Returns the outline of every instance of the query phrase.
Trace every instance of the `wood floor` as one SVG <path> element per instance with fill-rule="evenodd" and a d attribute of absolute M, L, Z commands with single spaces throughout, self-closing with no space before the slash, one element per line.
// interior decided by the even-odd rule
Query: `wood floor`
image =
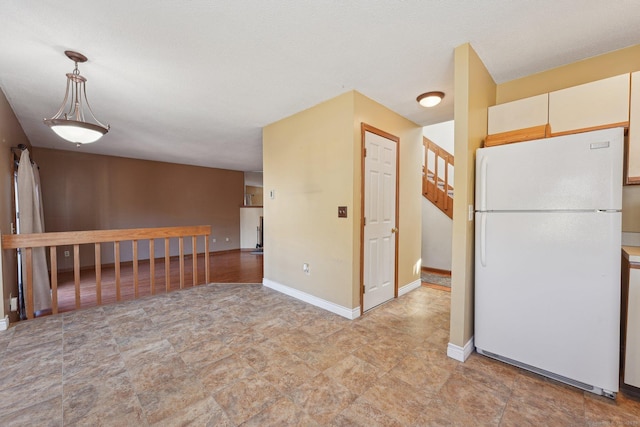
<path fill-rule="evenodd" d="M 262 283 L 263 273 L 263 256 L 246 251 L 233 251 L 210 254 L 210 283 Z M 73 271 L 59 273 L 58 280 L 58 312 L 66 312 L 76 309 L 75 287 L 74 282 Z M 93 268 L 81 270 L 80 285 L 80 308 L 84 308 L 96 306 L 96 296 L 95 273 Z M 102 291 L 102 305 L 117 302 L 117 297 L 114 266 L 103 266 L 101 271 Z M 135 293 L 133 275 L 133 267 L 131 263 L 121 263 L 120 301 L 135 299 Z M 138 267 L 139 274 L 138 297 L 151 295 L 151 286 L 149 261 L 140 261 Z M 166 293 L 164 259 L 155 260 L 154 290 L 153 294 Z M 178 259 L 172 259 L 170 263 L 170 291 L 180 289 L 180 271 Z M 193 278 L 191 257 L 187 256 L 185 260 L 184 287 L 192 287 Z M 198 261 L 197 284 L 205 284 L 205 274 L 204 255 L 200 255 Z M 43 311 L 42 315 L 50 314 Z"/>

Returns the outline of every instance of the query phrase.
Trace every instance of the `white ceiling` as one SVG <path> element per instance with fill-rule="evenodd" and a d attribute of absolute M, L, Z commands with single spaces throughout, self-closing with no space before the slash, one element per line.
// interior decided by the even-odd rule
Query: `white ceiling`
<path fill-rule="evenodd" d="M 640 43 L 640 1 L 636 0 L 194 0 L 75 0 L 55 1 L 33 0 L 0 0 L 0 84 L 33 146 L 249 171 L 262 170 L 261 130 L 264 126 L 350 90 L 355 89 L 421 126 L 453 119 L 453 48 L 470 41 L 497 84 L 595 55 Z M 65 76 L 74 66 L 63 54 L 66 49 L 80 51 L 90 59 L 79 68 L 87 80 L 88 98 L 99 120 L 111 124 L 111 130 L 100 142 L 79 148 L 58 138 L 41 120 L 56 113 L 64 94 Z M 414 101 L 419 93 L 440 89 L 447 94 L 441 106 L 426 110 Z"/>

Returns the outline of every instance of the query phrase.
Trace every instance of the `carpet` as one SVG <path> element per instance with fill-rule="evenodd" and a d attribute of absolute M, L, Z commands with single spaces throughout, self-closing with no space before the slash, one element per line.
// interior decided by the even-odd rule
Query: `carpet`
<path fill-rule="evenodd" d="M 443 275 L 422 271 L 421 274 L 421 281 L 433 284 L 447 287 L 451 288 L 451 277 Z"/>

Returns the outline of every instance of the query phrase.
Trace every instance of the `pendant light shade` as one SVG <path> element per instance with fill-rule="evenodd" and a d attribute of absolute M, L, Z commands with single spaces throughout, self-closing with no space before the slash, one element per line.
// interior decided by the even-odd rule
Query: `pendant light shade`
<path fill-rule="evenodd" d="M 102 137 L 109 129 L 89 123 L 72 120 L 60 119 L 46 119 L 45 122 L 57 135 L 68 141 L 78 143 L 91 143 L 96 141 Z"/>
<path fill-rule="evenodd" d="M 67 73 L 67 86 L 64 99 L 57 113 L 51 119 L 44 119 L 44 123 L 52 129 L 57 135 L 66 140 L 80 145 L 95 142 L 110 130 L 110 126 L 102 124 L 95 116 L 88 102 L 85 83 L 88 80 L 79 74 L 78 63 L 86 62 L 87 58 L 83 55 L 79 53 L 71 51 L 65 51 L 66 56 L 75 63 L 75 70 L 71 73 Z M 88 112 L 90 117 L 95 123 L 92 123 L 85 120 L 85 107 Z"/>

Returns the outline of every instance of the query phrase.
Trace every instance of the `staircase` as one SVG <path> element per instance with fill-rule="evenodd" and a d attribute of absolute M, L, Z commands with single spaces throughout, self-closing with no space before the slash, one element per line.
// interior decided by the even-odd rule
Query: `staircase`
<path fill-rule="evenodd" d="M 449 217 L 453 218 L 453 180 L 454 156 L 427 138 L 423 136 L 423 142 L 425 149 L 425 156 L 423 168 L 423 180 L 422 189 L 423 195 Z"/>

